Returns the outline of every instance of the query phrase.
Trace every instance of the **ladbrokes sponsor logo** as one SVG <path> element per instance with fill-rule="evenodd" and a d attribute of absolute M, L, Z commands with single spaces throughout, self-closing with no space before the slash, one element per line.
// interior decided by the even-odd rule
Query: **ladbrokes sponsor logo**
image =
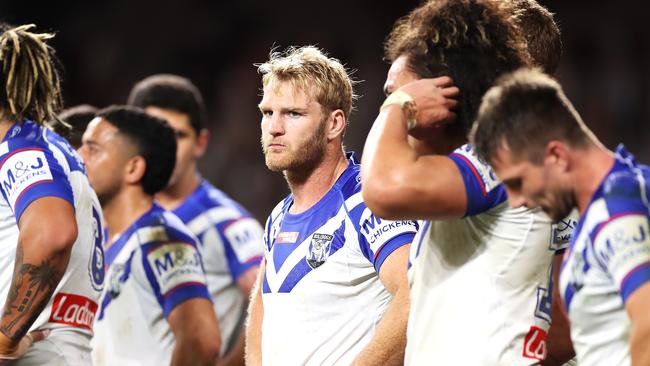
<path fill-rule="evenodd" d="M 546 344 L 547 332 L 540 328 L 532 325 L 529 331 L 525 338 L 524 342 L 523 357 L 530 358 L 540 360 L 544 360 L 546 356 Z"/>
<path fill-rule="evenodd" d="M 49 320 L 48 322 L 65 324 L 92 330 L 93 323 L 98 306 L 96 303 L 86 297 L 73 294 L 57 293 L 55 296 Z"/>

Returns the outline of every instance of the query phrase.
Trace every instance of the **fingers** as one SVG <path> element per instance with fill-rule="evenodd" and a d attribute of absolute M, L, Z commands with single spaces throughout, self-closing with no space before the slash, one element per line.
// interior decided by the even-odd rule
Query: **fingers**
<path fill-rule="evenodd" d="M 460 89 L 459 88 L 455 86 L 453 86 L 449 87 L 441 88 L 441 92 L 443 96 L 448 97 L 454 97 L 459 95 L 460 91 Z"/>
<path fill-rule="evenodd" d="M 430 80 L 438 87 L 443 88 L 444 88 L 453 86 L 453 81 L 450 77 L 446 76 L 440 76 L 442 77 L 437 77 Z"/>
<path fill-rule="evenodd" d="M 31 332 L 25 337 L 29 337 L 32 343 L 37 342 L 43 340 L 48 336 L 50 331 L 48 330 L 36 330 Z"/>

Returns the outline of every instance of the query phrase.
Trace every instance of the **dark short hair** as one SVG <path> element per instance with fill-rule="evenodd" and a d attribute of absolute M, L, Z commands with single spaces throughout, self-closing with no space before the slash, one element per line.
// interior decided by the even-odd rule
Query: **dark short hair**
<path fill-rule="evenodd" d="M 199 90 L 189 79 L 177 75 L 167 74 L 157 74 L 148 77 L 136 83 L 132 89 L 128 98 L 128 104 L 142 108 L 152 106 L 164 109 L 174 110 L 188 115 L 192 127 L 198 135 L 204 127 L 206 119 L 205 105 L 201 94 Z"/>
<path fill-rule="evenodd" d="M 398 20 L 385 43 L 385 57 L 390 62 L 401 56 L 407 56 L 410 69 L 422 78 L 449 75 L 460 89 L 459 104 L 456 110 L 457 122 L 449 126 L 457 133 L 466 134 L 474 121 L 482 96 L 498 77 L 502 74 L 530 64 L 530 57 L 519 29 L 512 21 L 512 10 L 493 1 L 485 0 L 435 0 L 425 2 L 406 16 Z"/>
<path fill-rule="evenodd" d="M 555 72 L 559 64 L 562 53 L 562 43 L 560 30 L 554 19 L 554 14 L 534 0 L 509 0 L 513 2 L 514 10 L 514 19 L 521 29 L 526 39 L 528 50 L 535 64 L 543 69 L 547 73 L 551 75 Z"/>
<path fill-rule="evenodd" d="M 48 123 L 53 129 L 57 133 L 68 140 L 69 143 L 76 149 L 80 147 L 82 143 L 82 137 L 89 123 L 96 115 L 98 108 L 87 104 L 80 105 L 65 109 L 58 115 L 58 119 L 66 122 L 69 127 L 63 124 L 52 121 Z"/>
<path fill-rule="evenodd" d="M 125 137 L 136 149 L 136 154 L 142 156 L 146 163 L 146 169 L 141 184 L 146 194 L 152 195 L 162 190 L 167 186 L 175 165 L 177 144 L 174 131 L 165 120 L 147 114 L 140 108 L 129 106 L 111 106 L 97 112 L 97 116 L 105 120 L 117 128 L 120 134 Z"/>
<path fill-rule="evenodd" d="M 486 93 L 481 105 L 477 120 L 470 135 L 470 139 L 479 157 L 487 162 L 491 162 L 499 148 L 507 146 L 513 156 L 518 156 L 538 164 L 542 162 L 547 144 L 553 140 L 560 140 L 573 147 L 584 147 L 589 143 L 591 134 L 558 83 L 554 79 L 538 70 L 525 68 L 504 76 Z"/>

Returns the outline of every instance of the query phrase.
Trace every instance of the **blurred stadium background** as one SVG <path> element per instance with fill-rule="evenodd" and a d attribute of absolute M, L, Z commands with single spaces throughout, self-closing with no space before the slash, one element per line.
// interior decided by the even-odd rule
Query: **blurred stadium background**
<path fill-rule="evenodd" d="M 153 73 L 174 73 L 190 77 L 203 92 L 207 105 L 212 139 L 208 153 L 200 165 L 203 175 L 243 204 L 262 222 L 273 207 L 288 191 L 282 175 L 269 172 L 265 167 L 259 144 L 259 77 L 253 64 L 265 61 L 271 47 L 312 44 L 318 45 L 356 71 L 354 77 L 363 82 L 356 88 L 361 97 L 351 118 L 346 140 L 347 147 L 361 154 L 364 140 L 383 98 L 381 90 L 388 66 L 382 59 L 382 42 L 395 20 L 416 6 L 420 1 L 331 0 L 322 2 L 290 0 L 266 1 L 215 1 L 201 0 L 167 1 L 139 0 L 34 2 L 2 0 L 0 4 L 0 18 L 15 24 L 36 23 L 40 30 L 57 31 L 53 44 L 62 60 L 64 71 L 64 94 L 67 106 L 88 103 L 99 107 L 124 102 L 133 83 Z M 650 129 L 645 127 L 650 119 L 650 32 L 646 31 L 648 19 L 642 1 L 627 1 L 541 0 L 555 14 L 563 32 L 564 54 L 558 76 L 578 110 L 607 146 L 611 148 L 622 141 L 645 163 L 650 162 Z"/>

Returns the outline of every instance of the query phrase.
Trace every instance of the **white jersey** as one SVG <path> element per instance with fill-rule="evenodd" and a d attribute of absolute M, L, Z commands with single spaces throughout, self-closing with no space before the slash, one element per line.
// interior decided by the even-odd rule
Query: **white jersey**
<path fill-rule="evenodd" d="M 221 355 L 225 354 L 230 346 L 235 342 L 245 315 L 245 305 L 248 294 L 243 294 L 237 284 L 238 278 L 251 268 L 259 266 L 263 256 L 263 228 L 244 208 L 206 181 L 202 181 L 198 188 L 177 208 L 173 212 L 186 224 L 188 229 L 197 237 L 204 264 L 208 285 L 219 323 L 222 342 Z"/>
<path fill-rule="evenodd" d="M 196 246 L 196 240 L 177 217 L 154 204 L 151 210 L 137 220 L 106 249 L 107 285 L 102 295 L 100 311 L 95 323 L 95 336 L 92 342 L 94 362 L 97 366 L 169 365 L 176 340 L 166 319 L 174 308 L 187 300 L 195 298 L 210 298 L 207 287 L 200 254 Z"/>
<path fill-rule="evenodd" d="M 0 190 L 3 194 L 0 203 L 0 300 L 5 303 L 13 274 L 19 230 L 17 224 L 23 212 L 32 202 L 45 197 L 56 197 L 66 200 L 74 207 L 78 231 L 78 236 L 73 246 L 68 265 L 48 304 L 29 329 L 57 329 L 53 336 L 66 329 L 76 332 L 86 339 L 92 335 L 92 326 L 98 305 L 98 299 L 104 283 L 103 258 L 103 234 L 101 209 L 96 196 L 89 184 L 82 161 L 71 146 L 62 138 L 53 132 L 30 121 L 13 124 L 0 145 Z"/>
<path fill-rule="evenodd" d="M 629 340 L 631 329 L 630 319 L 625 309 L 625 302 L 636 289 L 650 280 L 650 233 L 649 226 L 650 208 L 648 204 L 649 196 L 650 169 L 646 166 L 637 164 L 621 145 L 618 150 L 614 165 L 599 187 L 582 216 L 571 244 L 565 256 L 560 278 L 560 288 L 571 323 L 571 334 L 579 365 L 584 366 L 600 365 L 617 366 L 630 366 L 630 349 Z"/>
<path fill-rule="evenodd" d="M 470 145 L 465 145 L 454 152 L 450 157 L 456 164 L 464 178 L 468 205 L 466 216 L 460 219 L 427 222 L 418 233 L 411 248 L 417 255 L 411 254 L 411 305 L 407 336 L 406 365 L 499 365 L 510 366 L 535 364 L 546 357 L 545 341 L 550 322 L 552 298 L 551 269 L 553 256 L 562 246 L 575 222 L 553 228 L 547 215 L 538 210 L 522 208 L 512 209 L 508 207 L 505 191 L 489 166 L 478 160 Z"/>
<path fill-rule="evenodd" d="M 308 210 L 299 214 L 288 213 L 293 201 L 291 194 L 275 208 L 267 221 L 265 234 L 266 264 L 262 290 L 264 312 L 262 331 L 262 356 L 264 365 L 349 365 L 370 340 L 392 297 L 379 280 L 378 273 L 386 258 L 399 247 L 411 243 L 418 226 L 412 221 L 387 221 L 375 217 L 362 201 L 359 166 L 351 156 L 349 166 L 326 195 Z"/>

